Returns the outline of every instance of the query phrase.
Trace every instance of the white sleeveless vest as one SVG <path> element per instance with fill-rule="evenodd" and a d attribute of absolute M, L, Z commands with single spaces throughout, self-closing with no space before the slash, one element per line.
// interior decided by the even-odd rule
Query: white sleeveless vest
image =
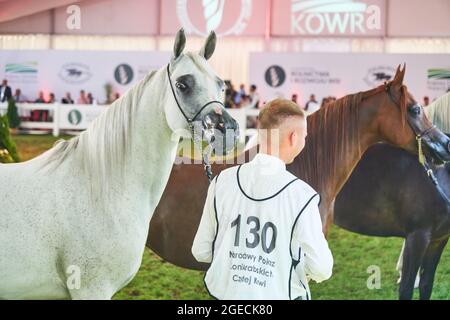
<path fill-rule="evenodd" d="M 272 156 L 258 154 L 253 161 L 245 165 L 224 170 L 215 180 L 213 200 L 214 220 L 207 223 L 208 218 L 203 217 L 193 245 L 193 256 L 200 256 L 207 251 L 208 236 L 202 237 L 202 229 L 208 229 L 208 223 L 214 232 L 209 234 L 214 236 L 210 243 L 211 249 L 210 256 L 212 263 L 205 276 L 205 285 L 212 296 L 219 299 L 310 299 L 310 294 L 305 271 L 305 256 L 308 252 L 303 252 L 298 240 L 298 225 L 301 215 L 312 208 L 320 224 L 317 207 L 321 197 L 308 185 L 285 170 L 284 164 L 278 159 L 274 160 Z M 323 251 L 325 269 L 329 267 L 331 254 L 319 224 L 315 229 L 320 233 L 318 240 L 314 239 L 307 246 L 309 251 Z M 265 160 L 269 166 L 260 165 Z M 321 256 L 315 252 L 314 256 Z M 282 166 L 277 161 L 281 162 Z"/>

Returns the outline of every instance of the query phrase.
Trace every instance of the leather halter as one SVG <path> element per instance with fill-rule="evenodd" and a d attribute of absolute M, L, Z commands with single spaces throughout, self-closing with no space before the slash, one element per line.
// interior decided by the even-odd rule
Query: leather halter
<path fill-rule="evenodd" d="M 167 75 L 171 90 L 177 106 L 183 116 L 186 120 L 188 124 L 189 130 L 190 130 L 192 139 L 194 140 L 194 122 L 204 109 L 214 103 L 218 104 L 225 108 L 224 104 L 222 102 L 215 100 L 210 101 L 205 104 L 197 111 L 193 117 L 189 117 L 183 109 L 178 99 L 174 88 L 172 83 L 170 71 L 170 63 L 167 66 Z M 204 153 L 202 157 L 202 160 L 207 177 L 210 183 L 212 180 L 212 171 L 210 163 L 209 164 L 208 154 Z M 208 150 L 211 148 L 207 148 Z"/>
<path fill-rule="evenodd" d="M 431 131 L 436 128 L 435 124 L 426 129 L 422 131 L 417 130 L 417 129 L 413 123 L 407 118 L 408 123 L 411 128 L 413 131 L 419 144 L 421 144 L 421 140 L 423 136 L 428 136 Z M 392 83 L 391 82 L 387 82 L 384 84 L 384 88 L 388 95 L 390 99 L 394 104 L 400 108 L 401 108 L 400 103 L 400 102 L 396 100 L 392 93 L 391 88 Z"/>
<path fill-rule="evenodd" d="M 222 102 L 215 100 L 210 101 L 203 105 L 199 110 L 193 117 L 188 117 L 188 116 L 181 106 L 178 99 L 172 83 L 170 72 L 170 64 L 168 64 L 167 67 L 167 72 L 168 78 L 172 93 L 178 108 L 186 120 L 190 129 L 192 134 L 193 134 L 194 127 L 193 123 L 205 108 L 214 103 L 216 103 L 220 105 L 225 108 L 224 104 Z"/>

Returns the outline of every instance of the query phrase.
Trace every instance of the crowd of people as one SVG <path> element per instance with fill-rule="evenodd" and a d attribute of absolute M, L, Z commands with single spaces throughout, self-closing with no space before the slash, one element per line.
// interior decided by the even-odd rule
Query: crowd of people
<path fill-rule="evenodd" d="M 22 92 L 20 88 L 15 89 L 13 95 L 13 91 L 9 85 L 7 79 L 3 79 L 0 88 L 0 102 L 8 102 L 11 98 L 17 103 L 34 103 L 51 104 L 59 102 L 54 93 L 50 92 L 46 98 L 43 91 L 39 91 L 37 97 L 34 99 L 27 98 Z M 98 101 L 93 97 L 92 93 L 86 93 L 85 90 L 80 90 L 77 100 L 73 99 L 70 92 L 67 92 L 60 100 L 60 104 L 72 104 L 93 105 L 97 105 Z M 29 116 L 24 120 L 33 121 L 50 121 L 48 110 L 32 110 Z M 120 97 L 120 93 L 114 93 L 111 99 L 110 103 L 115 101 Z"/>
<path fill-rule="evenodd" d="M 59 102 L 54 93 L 50 92 L 46 98 L 43 91 L 39 91 L 37 96 L 34 100 L 24 96 L 20 88 L 15 89 L 14 94 L 6 79 L 4 79 L 0 86 L 0 102 L 7 102 L 11 97 L 17 103 L 47 103 L 49 104 Z M 86 104 L 95 105 L 99 103 L 90 92 L 88 93 L 84 90 L 80 90 L 78 98 L 75 101 L 72 97 L 70 92 L 66 92 L 66 94 L 60 99 L 60 103 L 65 104 Z M 120 93 L 114 93 L 112 100 L 115 101 L 120 97 Z"/>
<path fill-rule="evenodd" d="M 239 108 L 247 109 L 256 108 L 262 108 L 265 103 L 264 101 L 261 101 L 260 96 L 257 90 L 257 85 L 251 84 L 247 93 L 245 84 L 240 85 L 237 91 L 233 83 L 227 81 L 227 87 L 225 101 L 225 107 L 234 109 Z M 311 94 L 308 101 L 303 105 L 298 101 L 298 94 L 291 94 L 291 101 L 296 103 L 305 111 L 309 114 L 314 112 L 328 104 L 334 102 L 337 98 L 333 96 L 324 97 L 319 104 L 316 98 L 315 94 Z"/>
<path fill-rule="evenodd" d="M 225 94 L 225 107 L 233 109 L 258 109 L 263 107 L 265 102 L 261 100 L 260 96 L 257 90 L 257 86 L 253 84 L 249 86 L 247 91 L 246 86 L 242 83 L 237 90 L 232 82 L 226 81 L 227 88 Z M 49 93 L 47 99 L 43 91 L 38 92 L 37 98 L 33 99 L 29 99 L 23 95 L 20 88 L 15 89 L 14 93 L 5 78 L 0 85 L 0 102 L 7 102 L 11 97 L 17 103 L 46 103 L 50 104 L 58 101 L 54 93 Z M 333 96 L 323 97 L 320 103 L 316 98 L 316 94 L 311 94 L 308 100 L 304 105 L 299 103 L 297 94 L 291 94 L 291 101 L 297 103 L 308 115 L 324 107 L 328 104 L 333 103 L 337 98 Z M 60 103 L 66 104 L 98 105 L 98 100 L 93 97 L 92 93 L 80 90 L 78 98 L 75 100 L 68 91 L 60 100 Z M 31 121 L 48 121 L 48 111 L 44 110 L 40 110 L 37 112 L 32 112 Z M 256 123 L 256 119 L 249 117 L 248 122 L 248 127 L 254 127 Z M 425 107 L 430 104 L 430 100 L 428 96 L 423 97 L 422 105 Z M 110 99 L 109 104 L 120 98 L 120 94 L 116 92 Z"/>
<path fill-rule="evenodd" d="M 256 85 L 251 85 L 247 93 L 244 83 L 240 85 L 238 90 L 236 90 L 234 85 L 230 81 L 226 81 L 227 88 L 225 95 L 225 108 L 243 108 L 245 109 L 258 108 L 260 104 L 260 97 L 257 91 Z"/>

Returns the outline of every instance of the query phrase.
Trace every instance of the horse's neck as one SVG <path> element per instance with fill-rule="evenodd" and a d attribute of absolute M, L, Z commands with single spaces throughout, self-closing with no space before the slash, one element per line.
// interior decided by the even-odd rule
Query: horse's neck
<path fill-rule="evenodd" d="M 173 134 L 167 123 L 164 111 L 164 91 L 158 86 L 153 86 L 146 96 L 151 97 L 151 101 L 146 102 L 145 96 L 140 103 L 146 104 L 141 107 L 150 111 L 139 117 L 134 126 L 131 140 L 130 155 L 127 160 L 127 164 L 125 168 L 125 174 L 127 183 L 132 185 L 132 189 L 142 195 L 134 195 L 142 200 L 148 199 L 150 205 L 151 213 L 156 206 L 162 194 L 168 180 L 176 155 L 178 140 Z M 158 81 L 162 81 L 165 78 L 161 76 Z"/>
<path fill-rule="evenodd" d="M 377 141 L 377 137 L 373 135 L 373 113 L 369 106 L 365 106 L 362 101 L 358 106 L 358 116 L 352 128 L 350 124 L 340 119 L 334 119 L 342 122 L 336 133 L 325 135 L 322 130 L 316 128 L 316 132 L 310 132 L 311 136 L 315 135 L 315 137 L 308 137 L 305 151 L 301 154 L 298 162 L 300 166 L 294 166 L 293 169 L 297 175 L 303 178 L 315 188 L 319 192 L 327 204 L 332 202 L 349 177 L 355 167 L 368 147 Z M 314 143 L 308 143 L 308 139 L 315 140 Z M 315 116 L 322 116 L 320 113 Z"/>
<path fill-rule="evenodd" d="M 134 185 L 138 192 L 142 192 L 149 197 L 151 211 L 153 210 L 160 198 L 167 182 L 176 156 L 178 141 L 175 139 L 172 140 L 171 132 L 165 123 L 164 115 L 159 113 L 152 120 L 148 127 L 152 131 L 149 132 L 143 128 L 133 137 L 134 142 L 132 145 L 130 155 L 137 155 L 131 158 L 127 167 L 126 174 L 129 178 L 127 180 Z"/>

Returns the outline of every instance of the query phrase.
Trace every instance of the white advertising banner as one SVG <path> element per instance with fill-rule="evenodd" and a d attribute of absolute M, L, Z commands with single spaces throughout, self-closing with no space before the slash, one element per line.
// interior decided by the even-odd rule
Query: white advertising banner
<path fill-rule="evenodd" d="M 315 94 L 319 104 L 323 97 L 334 96 L 338 98 L 348 94 L 369 90 L 393 78 L 398 64 L 406 63 L 406 73 L 404 83 L 416 99 L 421 102 L 424 96 L 428 96 L 432 100 L 446 93 L 450 86 L 450 54 L 360 54 L 328 53 L 251 53 L 250 58 L 249 78 L 251 83 L 257 85 L 262 102 L 268 101 L 278 97 L 290 98 L 295 93 L 298 97 L 298 103 L 303 106 L 311 94 Z"/>
<path fill-rule="evenodd" d="M 95 120 L 103 112 L 107 111 L 108 106 L 102 106 L 80 105 L 65 105 L 61 104 L 57 106 L 58 110 L 58 125 L 60 129 L 77 130 L 83 130 L 88 128 L 89 124 Z"/>
<path fill-rule="evenodd" d="M 107 100 L 105 85 L 112 85 L 112 91 L 122 94 L 129 88 L 152 70 L 158 69 L 170 61 L 170 52 L 120 52 L 86 51 L 44 50 L 1 50 L 0 55 L 0 79 L 7 79 L 12 90 L 20 89 L 27 100 L 33 102 L 37 97 L 39 91 L 43 91 L 45 99 L 49 98 L 49 93 L 55 93 L 57 101 L 61 101 L 66 92 L 70 92 L 76 104 L 80 90 L 91 93 L 98 103 L 103 103 Z"/>

